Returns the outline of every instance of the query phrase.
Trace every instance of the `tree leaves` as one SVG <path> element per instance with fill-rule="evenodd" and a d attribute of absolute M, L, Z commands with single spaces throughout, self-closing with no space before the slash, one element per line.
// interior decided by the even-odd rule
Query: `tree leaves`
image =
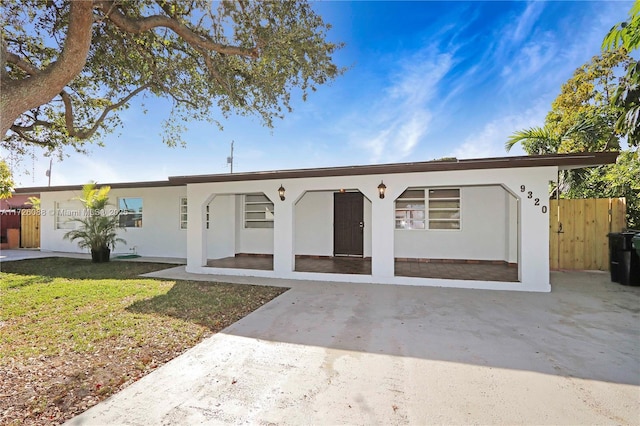
<path fill-rule="evenodd" d="M 0 199 L 4 199 L 12 197 L 12 192 L 15 184 L 12 178 L 11 172 L 8 165 L 5 160 L 0 160 Z"/>
<path fill-rule="evenodd" d="M 117 114 L 138 91 L 167 99 L 173 107 L 163 123 L 165 141 L 174 144 L 182 142 L 183 122 L 204 120 L 216 123 L 234 113 L 242 115 L 257 114 L 266 126 L 273 126 L 273 121 L 291 110 L 291 93 L 298 88 L 304 100 L 310 91 L 338 76 L 344 71 L 335 65 L 332 56 L 342 45 L 327 41 L 328 25 L 303 1 L 243 2 L 221 2 L 212 4 L 204 0 L 177 2 L 142 0 L 116 2 L 95 0 L 91 45 L 84 68 L 63 87 L 70 103 L 62 103 L 60 96 L 23 112 L 3 139 L 3 147 L 19 152 L 34 144 L 53 150 L 67 145 L 81 151 L 85 142 L 95 142 L 120 125 Z M 6 51 L 14 54 L 3 64 L 2 85 L 28 79 L 25 67 L 19 66 L 19 59 L 40 73 L 59 58 L 69 27 L 69 3 L 61 0 L 23 0 L 8 7 L 2 21 Z"/>

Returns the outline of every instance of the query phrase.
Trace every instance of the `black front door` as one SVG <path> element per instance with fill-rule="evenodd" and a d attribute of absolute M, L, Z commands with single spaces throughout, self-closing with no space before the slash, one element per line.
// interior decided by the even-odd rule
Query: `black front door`
<path fill-rule="evenodd" d="M 359 192 L 347 192 L 343 193 L 334 193 L 334 256 L 363 256 L 363 230 L 364 226 L 363 195 Z"/>

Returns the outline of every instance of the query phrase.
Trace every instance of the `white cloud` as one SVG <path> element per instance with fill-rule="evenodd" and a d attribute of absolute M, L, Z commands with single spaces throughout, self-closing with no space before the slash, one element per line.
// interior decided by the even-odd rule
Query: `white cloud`
<path fill-rule="evenodd" d="M 502 156 L 507 155 L 504 146 L 509 136 L 516 131 L 536 126 L 542 126 L 548 109 L 546 103 L 538 102 L 537 104 L 519 114 L 504 115 L 494 119 L 485 124 L 479 132 L 468 136 L 458 148 L 449 155 L 458 158 L 481 158 Z M 513 155 L 524 155 L 525 153 L 519 145 L 515 145 L 508 154 Z"/>
<path fill-rule="evenodd" d="M 90 171 L 90 179 L 99 183 L 108 183 L 134 181 L 138 179 L 128 177 L 123 175 L 123 173 L 103 159 L 86 156 L 75 156 L 67 160 L 52 167 L 52 185 L 61 185 L 82 184 L 87 183 L 86 179 L 87 171 Z"/>
<path fill-rule="evenodd" d="M 543 2 L 534 1 L 528 3 L 526 8 L 517 21 L 511 37 L 514 42 L 518 42 L 528 37 L 542 12 L 545 6 Z"/>
<path fill-rule="evenodd" d="M 382 91 L 382 98 L 369 108 L 359 112 L 357 120 L 362 123 L 351 137 L 357 145 L 364 147 L 368 153 L 370 162 L 391 161 L 398 161 L 410 156 L 427 132 L 433 115 L 430 103 L 438 93 L 438 85 L 451 68 L 453 61 L 450 53 L 437 53 L 435 46 L 429 46 L 416 53 L 399 61 L 399 70 L 391 74 L 393 83 Z"/>

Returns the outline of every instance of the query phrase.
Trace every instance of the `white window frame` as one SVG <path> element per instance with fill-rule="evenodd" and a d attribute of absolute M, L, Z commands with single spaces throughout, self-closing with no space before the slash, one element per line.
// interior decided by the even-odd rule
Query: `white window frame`
<path fill-rule="evenodd" d="M 441 231 L 460 231 L 462 228 L 461 214 L 462 200 L 462 192 L 460 187 L 452 187 L 450 188 L 425 188 L 426 201 L 425 205 L 426 213 L 427 229 Z M 431 197 L 431 191 L 458 191 L 458 197 Z M 431 207 L 431 201 L 457 202 L 457 207 Z M 431 212 L 435 213 L 440 212 L 457 212 L 457 217 L 449 218 L 440 218 L 432 217 Z M 457 223 L 457 228 L 434 228 L 431 223 Z"/>
<path fill-rule="evenodd" d="M 415 187 L 410 187 L 403 194 L 407 191 L 422 191 L 422 196 L 404 197 L 400 196 L 395 200 L 394 211 L 394 229 L 398 230 L 417 231 L 462 231 L 462 225 L 461 215 L 462 207 L 462 190 L 458 187 L 444 187 L 440 188 L 428 187 L 421 188 Z M 431 191 L 458 191 L 458 197 L 430 197 Z M 457 201 L 458 207 L 431 207 L 430 201 L 442 201 L 446 202 Z M 438 212 L 457 212 L 457 217 L 451 218 L 442 218 L 432 217 L 432 214 Z M 437 223 L 453 223 L 457 223 L 458 228 L 443 228 L 433 227 Z M 408 203 L 408 205 L 403 207 L 398 207 L 398 201 Z"/>
<path fill-rule="evenodd" d="M 182 230 L 186 230 L 188 225 L 188 210 L 187 197 L 180 197 L 179 202 L 179 228 Z"/>
<path fill-rule="evenodd" d="M 244 229 L 273 229 L 274 225 L 274 203 L 263 193 L 243 194 L 243 225 Z M 265 201 L 248 201 L 248 197 L 252 196 L 259 196 L 264 197 Z M 248 213 L 255 215 L 264 214 L 263 218 L 257 217 L 247 218 Z M 271 207 L 261 211 L 258 207 L 260 205 L 265 205 L 265 204 Z M 249 224 L 265 224 L 268 226 L 252 226 Z"/>
<path fill-rule="evenodd" d="M 76 223 L 73 219 L 77 218 L 82 213 L 79 209 L 77 204 L 72 204 L 70 201 L 64 202 L 55 201 L 54 204 L 54 230 L 72 230 L 76 229 Z M 76 211 L 78 214 L 74 214 Z M 65 212 L 69 214 L 63 213 Z"/>
<path fill-rule="evenodd" d="M 140 220 L 141 222 L 140 226 L 130 226 L 122 225 L 122 223 L 119 219 L 119 225 L 124 228 L 131 229 L 139 229 L 143 227 L 144 225 L 144 201 L 143 197 L 137 196 L 129 196 L 125 197 L 121 197 L 117 198 L 117 205 L 119 212 L 119 216 L 122 215 L 122 211 L 124 211 L 120 208 L 120 204 L 121 200 L 126 199 L 140 199 L 141 201 L 142 211 Z M 135 212 L 135 210 L 133 214 L 137 214 Z"/>
<path fill-rule="evenodd" d="M 425 208 L 426 204 L 425 193 L 425 188 L 408 188 L 395 200 L 394 211 L 395 229 L 402 230 L 424 230 L 426 227 L 426 217 Z M 401 197 L 408 191 L 422 191 L 422 197 Z M 409 203 L 406 207 L 398 207 L 398 201 L 402 202 Z M 422 227 L 418 226 L 421 222 Z"/>

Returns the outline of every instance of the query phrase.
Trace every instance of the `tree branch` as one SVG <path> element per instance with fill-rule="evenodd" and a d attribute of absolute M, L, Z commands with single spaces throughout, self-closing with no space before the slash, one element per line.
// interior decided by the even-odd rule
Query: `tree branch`
<path fill-rule="evenodd" d="M 161 87 L 164 91 L 166 93 L 177 103 L 183 103 L 188 105 L 197 110 L 198 106 L 198 105 L 190 100 L 189 99 L 181 98 L 176 95 L 169 90 L 169 89 L 165 87 Z"/>
<path fill-rule="evenodd" d="M 32 123 L 27 126 L 24 126 L 16 124 L 12 125 L 11 128 L 12 131 L 17 132 L 16 128 L 22 132 L 32 131 L 37 127 L 45 127 L 49 128 L 53 127 L 53 123 L 46 121 L 38 120 L 34 120 Z"/>
<path fill-rule="evenodd" d="M 7 57 L 8 52 L 7 47 L 6 41 L 3 39 L 1 40 L 0 41 L 0 82 L 4 81 L 6 79 L 7 73 L 6 69 Z"/>
<path fill-rule="evenodd" d="M 115 2 L 107 0 L 95 1 L 96 7 L 101 10 L 109 20 L 122 30 L 131 33 L 136 34 L 160 27 L 169 28 L 189 44 L 195 47 L 226 54 L 252 58 L 258 58 L 258 48 L 245 48 L 217 43 L 195 32 L 177 20 L 166 16 L 156 15 L 140 18 L 130 18 L 126 16 L 117 8 L 112 7 Z"/>
<path fill-rule="evenodd" d="M 11 52 L 5 51 L 6 58 L 6 62 L 16 65 L 20 69 L 24 71 L 27 74 L 32 76 L 37 74 L 41 71 L 35 67 L 28 62 L 24 60 L 17 55 Z"/>
<path fill-rule="evenodd" d="M 48 147 L 53 147 L 54 145 L 53 143 L 39 140 L 31 137 L 27 134 L 25 132 L 24 128 L 16 125 L 12 125 L 10 129 L 15 133 L 22 139 L 30 143 L 41 146 Z"/>
<path fill-rule="evenodd" d="M 58 59 L 39 73 L 17 80 L 10 80 L 3 77 L 2 84 L 3 89 L 0 93 L 0 135 L 4 137 L 17 118 L 26 111 L 49 102 L 74 78 L 78 75 L 85 66 L 90 46 L 92 34 L 91 28 L 93 23 L 93 3 L 89 1 L 74 1 L 70 3 L 69 16 L 69 23 L 64 46 Z M 5 46 L 2 53 L 7 52 Z"/>
<path fill-rule="evenodd" d="M 69 136 L 81 139 L 85 139 L 90 137 L 94 134 L 110 112 L 124 105 L 132 98 L 139 93 L 151 87 L 153 84 L 146 84 L 134 90 L 118 102 L 110 105 L 106 107 L 98 118 L 94 123 L 93 126 L 87 129 L 76 129 L 73 122 L 74 122 L 73 107 L 71 97 L 66 91 L 62 90 L 60 94 L 65 108 L 65 125 Z"/>

